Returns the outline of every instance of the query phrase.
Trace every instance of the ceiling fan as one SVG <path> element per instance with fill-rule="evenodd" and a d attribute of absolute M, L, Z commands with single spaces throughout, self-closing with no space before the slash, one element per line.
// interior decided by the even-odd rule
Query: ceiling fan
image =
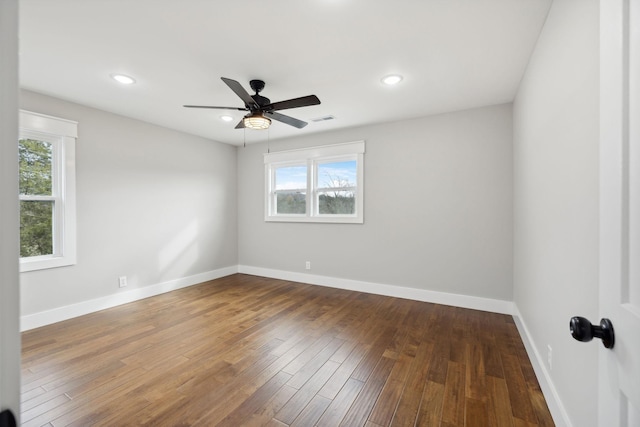
<path fill-rule="evenodd" d="M 236 129 L 246 128 L 257 129 L 265 129 L 269 127 L 271 123 L 271 119 L 299 128 L 305 127 L 308 123 L 304 121 L 276 112 L 282 110 L 321 104 L 317 96 L 311 95 L 273 103 L 267 98 L 259 95 L 265 85 L 264 81 L 260 80 L 251 80 L 250 85 L 255 94 L 251 95 L 245 90 L 239 82 L 225 77 L 221 77 L 222 81 L 237 95 L 241 98 L 245 105 L 245 108 L 231 107 L 189 105 L 184 105 L 184 107 L 191 108 L 225 109 L 229 110 L 250 111 L 236 126 Z"/>

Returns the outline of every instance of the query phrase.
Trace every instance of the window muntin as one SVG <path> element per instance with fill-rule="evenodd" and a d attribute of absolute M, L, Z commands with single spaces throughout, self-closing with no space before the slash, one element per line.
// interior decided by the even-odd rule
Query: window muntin
<path fill-rule="evenodd" d="M 20 110 L 19 156 L 20 242 L 20 268 L 22 272 L 75 264 L 76 260 L 75 237 L 75 144 L 78 123 Z"/>
<path fill-rule="evenodd" d="M 265 221 L 363 223 L 363 165 L 364 141 L 353 143 L 341 144 L 265 154 L 266 192 Z"/>

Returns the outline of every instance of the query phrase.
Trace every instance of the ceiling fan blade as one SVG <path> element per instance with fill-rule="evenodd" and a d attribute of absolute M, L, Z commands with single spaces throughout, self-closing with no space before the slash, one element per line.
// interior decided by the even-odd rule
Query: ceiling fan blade
<path fill-rule="evenodd" d="M 298 119 L 282 114 L 275 112 L 265 112 L 265 115 L 270 118 L 295 127 L 301 129 L 308 125 L 308 123 Z"/>
<path fill-rule="evenodd" d="M 244 118 L 242 119 L 241 119 L 239 123 L 235 126 L 235 129 L 241 129 L 245 128 L 244 122 Z"/>
<path fill-rule="evenodd" d="M 215 109 L 236 110 L 243 111 L 248 111 L 248 109 L 246 108 L 231 107 L 213 106 L 190 105 L 189 105 L 183 105 L 183 107 L 190 108 L 194 108 Z"/>
<path fill-rule="evenodd" d="M 220 77 L 223 81 L 236 95 L 240 97 L 248 108 L 259 109 L 258 105 L 248 92 L 244 89 L 240 83 L 234 80 L 224 77 Z"/>
<path fill-rule="evenodd" d="M 307 96 L 301 97 L 273 103 L 265 106 L 263 109 L 269 111 L 274 111 L 294 108 L 315 105 L 317 105 L 321 103 L 318 97 L 314 95 L 309 95 Z"/>

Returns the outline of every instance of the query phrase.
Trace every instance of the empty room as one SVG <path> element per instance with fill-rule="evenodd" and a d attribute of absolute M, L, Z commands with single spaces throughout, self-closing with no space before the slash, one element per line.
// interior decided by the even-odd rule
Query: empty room
<path fill-rule="evenodd" d="M 640 3 L 636 0 L 309 0 L 305 1 L 103 0 L 3 0 L 0 4 L 0 192 L 0 426 L 495 426 L 640 427 Z"/>

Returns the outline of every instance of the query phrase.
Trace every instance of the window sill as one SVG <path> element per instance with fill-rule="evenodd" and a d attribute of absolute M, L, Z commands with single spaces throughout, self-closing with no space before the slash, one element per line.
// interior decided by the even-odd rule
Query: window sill
<path fill-rule="evenodd" d="M 362 224 L 364 223 L 363 218 L 355 216 L 346 217 L 339 217 L 317 216 L 312 217 L 302 216 L 269 216 L 265 218 L 265 222 L 287 222 L 310 223 L 335 223 Z"/>
<path fill-rule="evenodd" d="M 20 273 L 55 268 L 74 265 L 76 264 L 76 260 L 69 257 L 40 256 L 38 257 L 20 258 Z"/>

